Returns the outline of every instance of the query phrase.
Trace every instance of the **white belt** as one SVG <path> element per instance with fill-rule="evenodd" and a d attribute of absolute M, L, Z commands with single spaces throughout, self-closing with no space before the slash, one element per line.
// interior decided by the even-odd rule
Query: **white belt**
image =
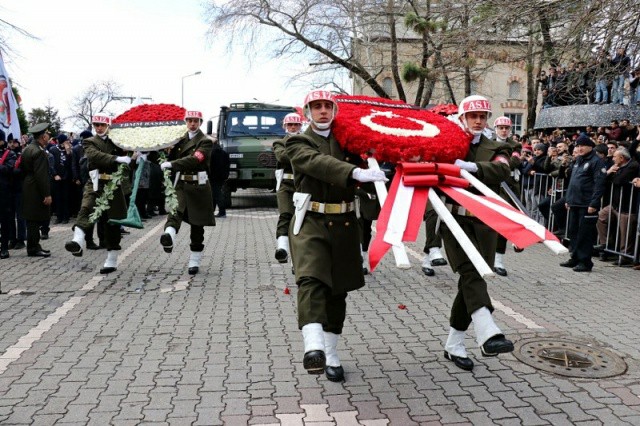
<path fill-rule="evenodd" d="M 475 217 L 472 213 L 462 206 L 449 204 L 445 204 L 445 206 L 451 213 L 455 215 L 471 217 Z"/>
<path fill-rule="evenodd" d="M 355 206 L 355 202 L 329 203 L 323 203 L 311 201 L 307 209 L 309 211 L 326 214 L 340 214 L 349 212 L 354 211 Z"/>
<path fill-rule="evenodd" d="M 284 173 L 282 176 L 283 179 L 293 180 L 294 178 L 294 174 L 290 173 Z"/>

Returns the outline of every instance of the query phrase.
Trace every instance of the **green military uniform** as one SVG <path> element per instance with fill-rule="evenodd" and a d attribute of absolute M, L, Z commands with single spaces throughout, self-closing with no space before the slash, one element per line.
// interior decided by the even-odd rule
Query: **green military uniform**
<path fill-rule="evenodd" d="M 22 194 L 23 194 L 22 215 L 27 223 L 27 250 L 28 254 L 34 253 L 42 250 L 39 244 L 40 238 L 40 232 L 39 228 L 42 222 L 47 222 L 50 218 L 50 206 L 45 205 L 43 202 L 45 198 L 51 196 L 48 158 L 44 149 L 35 140 L 22 151 L 21 169 L 24 175 Z"/>
<path fill-rule="evenodd" d="M 190 140 L 188 131 L 172 148 L 168 159 L 171 163 L 171 168 L 174 172 L 180 172 L 180 177 L 176 187 L 178 206 L 176 213 L 168 217 L 165 228 L 172 227 L 179 231 L 182 221 L 190 223 L 191 251 L 200 253 L 204 248 L 204 226 L 215 226 L 211 187 L 208 179 L 203 183 L 198 183 L 198 173 L 203 172 L 207 174 L 213 145 L 213 141 L 199 129 Z"/>
<path fill-rule="evenodd" d="M 293 170 L 288 156 L 286 150 L 286 141 L 289 136 L 284 138 L 273 143 L 273 149 L 277 162 L 276 168 L 285 171 L 276 195 L 279 213 L 279 216 L 276 231 L 276 237 L 288 236 L 290 223 L 294 213 L 294 207 L 292 199 L 295 189 L 293 177 Z"/>
<path fill-rule="evenodd" d="M 83 140 L 84 153 L 87 158 L 89 170 L 98 170 L 99 177 L 98 190 L 94 191 L 92 180 L 87 181 L 84 188 L 81 206 L 75 225 L 82 229 L 86 235 L 90 235 L 92 223 L 89 219 L 94 210 L 97 198 L 101 196 L 105 187 L 111 179 L 113 173 L 117 171 L 120 165 L 115 159 L 119 156 L 125 156 L 125 151 L 115 145 L 108 135 L 103 138 L 97 135 Z M 123 184 L 114 189 L 113 197 L 109 202 L 109 208 L 105 213 L 107 219 L 124 219 L 127 215 L 127 203 Z M 101 220 L 97 222 L 103 229 L 104 240 L 107 250 L 120 250 L 121 233 L 119 225 L 111 224 L 106 220 Z M 129 174 L 128 166 L 125 166 L 125 176 Z"/>
<path fill-rule="evenodd" d="M 361 266 L 359 229 L 355 212 L 327 214 L 308 211 L 298 235 L 290 231 L 290 242 L 298 290 L 298 317 L 299 327 L 312 323 L 322 323 L 325 332 L 341 334 L 346 312 L 346 292 L 364 287 L 364 276 Z M 327 138 L 317 134 L 310 126 L 303 134 L 291 136 L 286 142 L 286 150 L 293 167 L 296 192 L 311 194 L 311 200 L 320 203 L 352 203 L 355 196 L 355 182 L 350 178 L 355 166 L 345 161 L 345 154 L 332 134 Z"/>
<path fill-rule="evenodd" d="M 520 196 L 520 187 L 519 180 L 516 180 L 515 175 L 514 175 L 518 170 L 518 174 L 521 163 L 520 155 L 516 156 L 511 156 L 509 159 L 509 164 L 511 172 L 509 177 L 505 181 L 514 194 Z M 508 137 L 505 142 L 496 141 L 499 143 L 504 143 L 510 148 L 512 152 L 521 152 L 522 144 Z M 506 250 L 507 241 L 503 236 L 498 235 L 497 245 L 496 249 L 497 253 L 505 254 Z M 515 204 L 503 188 L 500 188 L 499 194 L 502 198 L 515 207 Z"/>
<path fill-rule="evenodd" d="M 492 313 L 493 309 L 487 290 L 487 285 L 447 226 L 443 223 L 440 228 L 441 233 L 448 259 L 453 271 L 459 273 L 458 292 L 454 300 L 451 312 L 450 321 L 451 328 L 461 331 L 466 331 L 471 322 L 471 313 L 482 307 L 487 307 Z M 509 177 L 510 169 L 507 163 L 512 150 L 506 145 L 482 136 L 478 144 L 472 144 L 465 160 L 476 163 L 478 167 L 476 177 L 494 191 L 498 192 L 500 183 Z M 496 246 L 497 233 L 478 219 L 474 217 L 453 214 L 456 220 L 488 264 L 493 264 Z M 492 161 L 498 156 L 503 157 L 506 162 Z"/>

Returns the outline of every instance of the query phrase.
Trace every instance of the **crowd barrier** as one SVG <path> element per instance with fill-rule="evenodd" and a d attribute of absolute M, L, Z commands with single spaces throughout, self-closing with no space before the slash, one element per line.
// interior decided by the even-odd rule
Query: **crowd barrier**
<path fill-rule="evenodd" d="M 601 202 L 601 209 L 593 216 L 597 216 L 598 240 L 594 241 L 594 245 L 599 244 L 605 246 L 602 250 L 605 255 L 617 256 L 619 263 L 640 263 L 640 224 L 637 219 L 640 200 L 640 190 L 629 183 L 617 189 L 612 185 L 607 188 L 606 195 Z M 531 217 L 559 237 L 564 243 L 569 243 L 567 232 L 571 211 L 566 209 L 564 200 L 565 190 L 564 179 L 537 172 L 528 182 L 524 178 L 521 182 L 521 200 Z M 610 200 L 616 198 L 620 201 L 614 206 L 610 205 Z M 614 191 L 619 191 L 619 198 L 614 196 Z"/>

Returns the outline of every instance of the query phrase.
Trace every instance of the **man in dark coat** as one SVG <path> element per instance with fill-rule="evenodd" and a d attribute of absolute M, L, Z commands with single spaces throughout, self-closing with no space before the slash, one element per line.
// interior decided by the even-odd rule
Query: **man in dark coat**
<path fill-rule="evenodd" d="M 443 224 L 440 229 L 448 259 L 453 271 L 459 273 L 458 290 L 451 309 L 450 324 L 450 331 L 445 347 L 445 357 L 464 370 L 472 370 L 473 362 L 468 358 L 464 344 L 465 333 L 469 326 L 473 322 L 477 342 L 484 356 L 496 356 L 501 353 L 511 352 L 514 348 L 513 343 L 507 340 L 493 320 L 492 313 L 494 309 L 487 288 L 487 284 L 478 272 L 449 228 Z M 492 109 L 488 100 L 482 96 L 474 95 L 463 99 L 459 107 L 459 117 L 463 126 L 473 137 L 469 151 L 464 161 L 459 159 L 454 163 L 462 169 L 474 174 L 481 181 L 495 192 L 499 192 L 500 184 L 510 176 L 510 164 L 511 148 L 506 144 L 491 140 L 482 134 Z M 447 200 L 454 217 L 489 266 L 494 262 L 497 240 L 497 233 L 451 200 Z"/>
<path fill-rule="evenodd" d="M 578 150 L 576 159 L 572 168 L 571 177 L 566 194 L 565 206 L 568 211 L 568 224 L 567 235 L 570 241 L 571 258 L 567 261 L 560 264 L 560 266 L 573 268 L 575 272 L 590 272 L 593 266 L 591 258 L 593 248 L 596 238 L 596 229 L 597 213 L 600 208 L 601 202 L 605 187 L 606 169 L 604 161 L 594 151 L 595 143 L 585 134 L 581 134 L 575 143 L 574 153 Z"/>
<path fill-rule="evenodd" d="M 11 220 L 13 220 L 13 212 L 12 205 L 13 201 L 11 191 L 11 183 L 16 157 L 15 153 L 8 147 L 4 131 L 0 130 L 0 259 L 5 259 L 9 257 L 9 243 L 11 228 Z"/>
<path fill-rule="evenodd" d="M 276 230 L 276 246 L 275 257 L 278 262 L 283 263 L 287 262 L 289 255 L 289 229 L 291 220 L 295 210 L 292 197 L 295 191 L 292 166 L 286 152 L 286 141 L 288 137 L 273 142 L 273 150 L 276 157 L 276 177 L 277 183 L 276 188 L 276 192 L 279 215 Z M 284 117 L 283 126 L 288 136 L 291 135 L 299 134 L 302 126 L 302 117 L 296 113 L 289 113 Z"/>
<path fill-rule="evenodd" d="M 50 123 L 38 123 L 28 130 L 33 135 L 34 141 L 25 148 L 22 154 L 21 167 L 24 175 L 22 215 L 27 222 L 27 255 L 35 257 L 49 257 L 51 252 L 40 247 L 40 225 L 50 219 L 50 206 L 52 202 L 50 183 L 48 158 L 45 150 L 50 138 L 47 129 Z"/>
<path fill-rule="evenodd" d="M 72 156 L 71 145 L 66 134 L 61 134 L 57 136 L 58 144 L 52 147 L 49 151 L 53 157 L 53 188 L 56 209 L 56 224 L 64 223 L 68 223 L 70 218 L 70 212 L 72 176 Z"/>
<path fill-rule="evenodd" d="M 217 205 L 218 211 L 217 217 L 224 218 L 226 215 L 225 195 L 223 193 L 224 184 L 229 177 L 230 167 L 229 153 L 225 151 L 217 140 L 212 143 L 213 145 L 211 155 L 210 174 L 209 174 L 211 181 L 213 204 L 214 212 Z"/>
<path fill-rule="evenodd" d="M 165 252 L 170 253 L 173 248 L 176 236 L 183 221 L 190 224 L 190 247 L 191 251 L 188 266 L 188 273 L 193 275 L 198 273 L 204 247 L 204 226 L 215 226 L 211 188 L 208 179 L 208 170 L 213 141 L 200 130 L 202 122 L 202 113 L 198 111 L 187 111 L 185 115 L 188 130 L 185 134 L 172 148 L 167 161 L 161 164 L 162 170 L 171 169 L 179 176 L 176 188 L 178 207 L 175 214 L 170 214 L 165 225 L 165 231 L 160 240 Z"/>
<path fill-rule="evenodd" d="M 286 143 L 286 152 L 293 167 L 296 192 L 293 197 L 295 208 L 295 215 L 289 232 L 292 257 L 298 289 L 298 324 L 304 338 L 304 351 L 303 366 L 311 374 L 320 374 L 324 371 L 329 381 L 344 381 L 344 372 L 337 353 L 338 336 L 342 333 L 346 312 L 346 293 L 364 286 L 364 275 L 361 267 L 360 236 L 354 204 L 356 182 L 388 181 L 383 171 L 358 168 L 345 160 L 347 156 L 332 134 L 331 125 L 337 111 L 337 104 L 331 92 L 315 89 L 305 97 L 303 109 L 310 125 L 304 133 L 290 136 Z"/>
<path fill-rule="evenodd" d="M 85 185 L 82 204 L 75 224 L 73 228 L 74 232 L 73 239 L 65 243 L 65 248 L 75 256 L 82 256 L 87 234 L 92 233 L 92 223 L 90 217 L 96 207 L 96 199 L 102 195 L 106 186 L 121 164 L 130 165 L 131 159 L 125 151 L 115 145 L 108 135 L 111 119 L 107 114 L 99 113 L 92 117 L 92 123 L 96 132 L 95 136 L 85 139 L 83 143 L 85 156 L 87 157 L 91 178 Z M 118 253 L 121 239 L 120 226 L 116 224 L 111 224 L 106 220 L 98 220 L 98 226 L 102 226 L 107 250 L 107 258 L 99 273 L 106 274 L 116 271 Z M 110 219 L 124 219 L 127 214 L 127 204 L 124 191 L 121 185 L 114 189 L 113 197 L 109 202 L 107 210 L 102 213 Z"/>

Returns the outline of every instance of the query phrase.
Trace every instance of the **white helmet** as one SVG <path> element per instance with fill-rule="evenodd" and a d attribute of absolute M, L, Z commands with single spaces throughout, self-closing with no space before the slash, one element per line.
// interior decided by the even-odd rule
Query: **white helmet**
<path fill-rule="evenodd" d="M 296 134 L 300 132 L 299 130 L 300 128 L 299 126 L 297 132 L 289 132 L 287 129 L 287 124 L 297 124 L 302 125 L 303 121 L 302 117 L 297 113 L 293 112 L 293 113 L 286 114 L 283 120 L 283 127 L 287 133 Z"/>
<path fill-rule="evenodd" d="M 338 112 L 338 108 L 337 103 L 334 96 L 330 91 L 324 90 L 313 90 L 307 94 L 304 100 L 303 108 L 303 112 L 308 121 L 314 124 L 317 128 L 321 130 L 325 130 L 329 128 L 333 120 Z M 319 100 L 324 100 L 332 102 L 333 106 L 333 116 L 331 120 L 327 123 L 315 123 L 312 119 L 310 109 L 310 103 Z"/>
<path fill-rule="evenodd" d="M 504 116 L 499 116 L 501 117 L 496 118 L 494 122 L 494 128 L 498 126 L 505 126 L 512 127 L 512 123 L 510 119 L 508 117 Z"/>
<path fill-rule="evenodd" d="M 492 110 L 491 105 L 487 98 L 479 95 L 472 95 L 463 99 L 459 105 L 458 110 L 458 117 L 461 122 L 466 130 L 477 136 L 482 133 L 482 130 L 476 131 L 472 131 L 467 124 L 466 117 L 465 119 L 464 115 L 469 112 L 487 112 L 487 118 L 491 117 Z"/>
<path fill-rule="evenodd" d="M 195 118 L 200 120 L 201 123 L 203 120 L 203 116 L 202 112 L 193 110 L 191 111 L 187 111 L 186 110 L 184 119 L 185 121 L 189 118 Z"/>
<path fill-rule="evenodd" d="M 92 118 L 91 122 L 94 123 L 100 123 L 107 124 L 109 127 L 111 124 L 111 118 L 108 114 L 104 113 L 96 113 Z"/>

